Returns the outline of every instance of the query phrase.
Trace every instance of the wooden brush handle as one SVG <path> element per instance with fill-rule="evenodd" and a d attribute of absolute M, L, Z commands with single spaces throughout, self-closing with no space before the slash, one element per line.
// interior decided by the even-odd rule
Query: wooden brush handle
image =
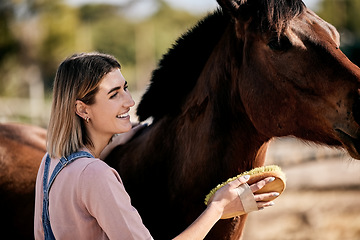
<path fill-rule="evenodd" d="M 250 185 L 268 177 L 275 177 L 275 180 L 269 183 L 267 183 L 263 188 L 253 193 L 256 194 L 271 192 L 277 192 L 280 194 L 285 190 L 286 184 L 286 179 L 285 175 L 281 172 L 261 172 L 263 173 L 258 173 L 250 175 L 250 178 L 247 183 Z M 278 196 L 271 198 L 271 200 L 272 200 L 278 197 Z"/>

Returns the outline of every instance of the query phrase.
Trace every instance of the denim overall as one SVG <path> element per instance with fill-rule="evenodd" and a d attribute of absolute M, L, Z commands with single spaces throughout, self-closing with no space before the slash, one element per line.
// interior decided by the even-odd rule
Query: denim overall
<path fill-rule="evenodd" d="M 75 160 L 83 157 L 94 158 L 90 153 L 82 151 L 80 151 L 72 154 L 67 157 L 68 158 L 64 157 L 61 158 L 59 163 L 56 165 L 48 183 L 48 179 L 50 163 L 50 158 L 48 154 L 47 154 L 45 162 L 44 176 L 43 179 L 43 189 L 44 193 L 43 206 L 42 219 L 44 231 L 44 234 L 45 240 L 55 239 L 51 228 L 49 216 L 49 194 L 50 188 L 55 178 L 62 169 L 69 164 Z"/>

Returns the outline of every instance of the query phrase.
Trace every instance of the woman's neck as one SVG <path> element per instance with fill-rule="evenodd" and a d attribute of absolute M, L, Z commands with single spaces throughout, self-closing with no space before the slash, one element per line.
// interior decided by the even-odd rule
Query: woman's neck
<path fill-rule="evenodd" d="M 89 151 L 95 158 L 99 158 L 101 153 L 107 145 L 109 142 L 111 138 L 106 138 L 102 137 L 98 136 L 100 137 L 90 137 L 92 144 L 90 145 L 91 144 L 86 145 L 86 147 Z"/>

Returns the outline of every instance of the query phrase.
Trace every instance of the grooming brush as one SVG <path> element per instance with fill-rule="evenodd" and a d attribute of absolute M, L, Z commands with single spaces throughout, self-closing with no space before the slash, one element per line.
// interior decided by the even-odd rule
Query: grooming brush
<path fill-rule="evenodd" d="M 205 201 L 206 206 L 209 201 L 213 196 L 217 190 L 218 190 L 223 186 L 232 181 L 242 176 L 249 175 L 250 179 L 247 182 L 248 185 L 250 185 L 268 177 L 275 177 L 275 180 L 267 184 L 262 188 L 253 193 L 256 194 L 271 192 L 278 192 L 279 196 L 283 192 L 286 186 L 286 177 L 279 166 L 275 165 L 270 165 L 268 166 L 264 166 L 252 169 L 252 170 L 244 172 L 240 174 L 235 177 L 229 179 L 221 184 L 220 184 L 210 191 L 210 193 L 206 196 Z M 271 201 L 278 197 L 278 196 L 274 196 L 267 201 Z"/>

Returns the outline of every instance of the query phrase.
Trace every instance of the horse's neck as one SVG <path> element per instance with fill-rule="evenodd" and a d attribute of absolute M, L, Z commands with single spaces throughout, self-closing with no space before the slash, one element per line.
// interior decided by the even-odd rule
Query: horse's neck
<path fill-rule="evenodd" d="M 143 192 L 139 193 L 139 189 L 150 187 L 153 195 L 158 197 L 149 204 L 155 206 L 160 202 L 172 216 L 176 216 L 177 224 L 170 224 L 176 228 L 184 228 L 198 216 L 204 206 L 203 199 L 210 189 L 228 178 L 256 166 L 255 158 L 264 141 L 259 135 L 243 110 L 241 99 L 229 76 L 233 76 L 224 65 L 227 60 L 219 55 L 225 50 L 219 47 L 213 53 L 191 93 L 186 98 L 179 114 L 175 115 L 170 114 L 158 119 L 139 136 L 114 152 L 114 155 L 109 158 L 115 168 L 119 170 L 135 206 L 144 212 L 148 211 L 148 205 L 143 205 Z M 167 215 L 163 213 L 163 218 L 167 219 Z M 153 214 L 147 218 L 153 220 Z"/>
<path fill-rule="evenodd" d="M 188 145 L 187 149 L 193 149 L 191 153 L 198 152 L 198 155 L 204 155 L 204 151 L 208 157 L 203 160 L 212 162 L 218 160 L 217 167 L 222 165 L 224 173 L 229 174 L 245 170 L 259 164 L 254 161 L 260 148 L 268 139 L 258 133 L 244 110 L 239 90 L 237 73 L 232 71 L 239 68 L 234 57 L 234 49 L 235 44 L 231 33 L 226 33 L 214 50 L 199 78 L 197 84 L 184 105 L 181 117 L 182 120 L 178 127 L 183 134 L 178 136 L 184 138 L 184 144 Z M 193 136 L 193 139 L 186 139 L 187 136 Z M 200 148 L 195 146 L 203 146 Z"/>
<path fill-rule="evenodd" d="M 186 100 L 181 110 L 180 114 L 174 117 L 166 117 L 157 121 L 154 125 L 155 129 L 150 131 L 162 134 L 157 134 L 157 138 L 166 143 L 173 153 L 171 168 L 182 171 L 177 171 L 178 179 L 188 178 L 195 168 L 199 175 L 212 177 L 215 175 L 225 178 L 249 169 L 256 165 L 255 160 L 258 151 L 266 139 L 261 138 L 254 127 L 243 109 L 240 97 L 234 86 L 233 80 L 229 79 L 232 74 L 228 72 L 231 67 L 225 66 L 230 57 L 231 49 L 224 49 L 217 46 L 205 67 L 203 72 L 199 78 L 197 84 Z M 228 46 L 228 44 L 221 43 L 220 46 Z M 224 53 L 228 53 L 229 55 L 224 57 Z M 226 38 L 221 41 L 227 41 Z M 165 131 L 159 129 L 166 129 Z"/>

